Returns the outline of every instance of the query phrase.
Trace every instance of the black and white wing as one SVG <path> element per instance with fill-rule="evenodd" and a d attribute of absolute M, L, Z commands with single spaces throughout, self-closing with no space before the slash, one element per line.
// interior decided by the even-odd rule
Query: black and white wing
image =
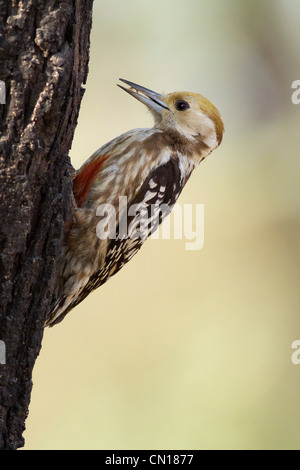
<path fill-rule="evenodd" d="M 92 275 L 87 283 L 76 298 L 57 318 L 57 322 L 61 321 L 67 313 L 80 303 L 94 290 L 106 282 L 110 277 L 118 272 L 138 251 L 146 240 L 158 227 L 161 222 L 171 211 L 183 187 L 182 177 L 178 160 L 177 158 L 172 158 L 166 163 L 153 170 L 146 179 L 136 194 L 133 200 L 128 203 L 126 217 L 126 234 L 124 231 L 124 224 L 118 225 L 115 238 L 109 241 L 109 243 L 103 267 Z"/>

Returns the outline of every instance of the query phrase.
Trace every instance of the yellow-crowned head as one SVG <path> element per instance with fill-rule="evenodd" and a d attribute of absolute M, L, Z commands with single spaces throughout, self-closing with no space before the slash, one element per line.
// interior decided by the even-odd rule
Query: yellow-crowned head
<path fill-rule="evenodd" d="M 121 87 L 148 107 L 153 115 L 155 123 L 155 127 L 164 131 L 172 131 L 176 130 L 179 134 L 191 140 L 200 138 L 212 151 L 215 148 L 221 143 L 224 131 L 224 126 L 222 118 L 217 108 L 206 98 L 200 94 L 189 92 L 177 92 L 166 94 L 160 94 L 126 80 L 120 79 L 131 88 Z"/>

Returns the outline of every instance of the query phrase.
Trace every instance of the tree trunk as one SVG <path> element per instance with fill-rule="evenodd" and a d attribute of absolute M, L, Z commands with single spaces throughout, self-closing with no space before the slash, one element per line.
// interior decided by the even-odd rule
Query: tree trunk
<path fill-rule="evenodd" d="M 41 347 L 44 320 L 48 312 L 56 280 L 56 261 L 60 246 L 64 220 L 72 215 L 71 202 L 72 184 L 70 174 L 72 170 L 68 156 L 78 116 L 80 104 L 84 91 L 81 86 L 86 80 L 88 69 L 89 39 L 91 26 L 93 0 L 0 0 L 0 331 L 0 417 L 0 449 L 16 449 L 24 445 L 23 433 L 29 405 L 32 386 L 32 370 Z"/>

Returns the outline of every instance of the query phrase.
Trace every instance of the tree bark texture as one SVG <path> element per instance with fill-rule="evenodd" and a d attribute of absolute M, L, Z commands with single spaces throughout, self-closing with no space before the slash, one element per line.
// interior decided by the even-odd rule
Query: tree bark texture
<path fill-rule="evenodd" d="M 0 341 L 6 352 L 6 364 L 0 364 L 0 449 L 16 449 L 24 445 L 23 433 L 29 405 L 32 386 L 32 370 L 41 347 L 44 320 L 48 312 L 56 280 L 56 263 L 65 219 L 71 216 L 71 200 L 72 186 L 70 174 L 72 170 L 68 156 L 76 124 L 87 75 L 93 0 L 0 0 L 0 79 L 5 86 L 6 104 L 0 104 Z"/>

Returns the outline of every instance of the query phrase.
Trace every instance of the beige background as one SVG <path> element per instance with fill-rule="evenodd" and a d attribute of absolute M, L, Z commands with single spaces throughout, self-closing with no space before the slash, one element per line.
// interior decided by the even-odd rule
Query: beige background
<path fill-rule="evenodd" d="M 205 204 L 205 245 L 201 251 L 186 251 L 184 240 L 150 240 L 124 269 L 71 313 L 62 324 L 45 332 L 43 347 L 34 371 L 34 387 L 25 437 L 27 449 L 183 449 L 300 448 L 300 366 L 291 364 L 292 342 L 300 337 L 299 284 L 299 244 L 300 106 L 291 104 L 292 82 L 300 78 L 299 42 L 300 5 L 298 0 L 139 0 L 95 0 L 89 77 L 71 154 L 76 169 L 102 144 L 131 128 L 151 126 L 151 117 L 144 107 L 115 86 L 120 76 L 160 92 L 186 90 L 202 93 L 215 103 L 223 115 L 226 131 L 223 143 L 194 173 L 180 199 L 180 203 Z"/>

